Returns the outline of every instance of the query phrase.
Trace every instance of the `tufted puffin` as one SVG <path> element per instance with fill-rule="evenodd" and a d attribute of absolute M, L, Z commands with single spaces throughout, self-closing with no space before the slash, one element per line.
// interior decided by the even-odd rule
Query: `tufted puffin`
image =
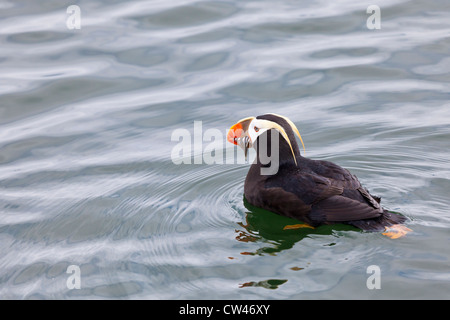
<path fill-rule="evenodd" d="M 256 151 L 256 157 L 247 174 L 244 186 L 244 195 L 247 201 L 254 206 L 268 210 L 278 214 L 299 220 L 305 223 L 310 227 L 315 227 L 326 224 L 345 223 L 366 231 L 384 231 L 386 235 L 392 238 L 396 238 L 405 234 L 411 230 L 401 225 L 407 219 L 403 216 L 386 210 L 380 204 L 380 198 L 370 194 L 368 190 L 362 186 L 357 177 L 345 169 L 332 162 L 320 160 L 314 160 L 301 156 L 295 135 L 299 138 L 304 148 L 303 141 L 298 130 L 293 122 L 286 117 L 272 113 L 242 119 L 230 128 L 227 135 L 228 141 L 243 148 L 247 158 L 247 150 L 252 146 Z M 263 171 L 276 166 L 275 170 L 268 173 Z"/>

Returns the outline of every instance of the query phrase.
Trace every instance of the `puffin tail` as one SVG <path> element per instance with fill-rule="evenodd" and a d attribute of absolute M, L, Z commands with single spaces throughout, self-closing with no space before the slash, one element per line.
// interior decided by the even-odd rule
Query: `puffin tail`
<path fill-rule="evenodd" d="M 369 219 L 353 221 L 348 222 L 349 224 L 361 229 L 365 231 L 369 231 L 376 232 L 385 231 L 393 227 L 393 226 L 400 225 L 405 222 L 407 218 L 401 214 L 384 209 L 383 214 L 379 218 L 373 219 Z M 405 227 L 406 229 L 411 230 Z"/>

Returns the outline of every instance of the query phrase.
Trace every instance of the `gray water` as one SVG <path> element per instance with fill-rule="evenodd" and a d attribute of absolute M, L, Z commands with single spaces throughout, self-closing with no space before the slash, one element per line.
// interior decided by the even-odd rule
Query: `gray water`
<path fill-rule="evenodd" d="M 447 0 L 435 1 L 230 1 L 38 1 L 8 0 L 0 2 L 0 299 L 410 299 L 450 299 L 450 152 L 450 4 Z M 414 231 L 399 239 L 390 239 L 380 233 L 361 232 L 340 226 L 298 230 L 282 230 L 293 221 L 245 207 L 242 190 L 249 164 L 229 160 L 234 147 L 225 140 L 226 129 L 241 118 L 273 112 L 289 117 L 298 127 L 306 146 L 305 157 L 329 160 L 351 170 L 372 193 L 381 196 L 383 206 L 408 216 L 407 226 Z M 171 136 L 178 128 L 194 135 L 194 121 L 201 123 L 203 131 L 223 132 L 223 138 L 194 145 L 184 164 L 176 164 L 172 152 L 179 142 Z M 367 8 L 374 3 L 381 8 L 381 29 L 369 29 Z M 81 11 L 80 29 L 70 29 L 66 23 L 74 16 L 66 8 L 75 3 Z M 223 161 L 206 164 L 203 154 L 208 145 L 223 153 Z M 379 268 L 380 289 L 367 287 L 371 264 Z M 80 289 L 73 287 L 75 277 L 80 280 Z M 79 267 L 79 273 L 71 273 L 69 266 Z"/>

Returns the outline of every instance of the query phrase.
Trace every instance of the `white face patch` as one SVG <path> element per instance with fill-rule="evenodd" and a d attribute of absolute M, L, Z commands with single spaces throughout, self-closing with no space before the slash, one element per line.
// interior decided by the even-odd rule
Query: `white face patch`
<path fill-rule="evenodd" d="M 259 135 L 270 129 L 264 122 L 266 120 L 261 120 L 255 119 L 250 122 L 248 129 L 248 135 L 253 146 L 254 144 Z"/>
<path fill-rule="evenodd" d="M 255 146 L 255 142 L 259 135 L 270 129 L 274 129 L 278 131 L 288 144 L 291 150 L 295 163 L 297 163 L 293 149 L 290 141 L 284 129 L 278 124 L 274 122 L 268 120 L 260 119 L 254 119 L 250 122 L 247 133 L 251 141 L 250 141 L 253 147 Z"/>

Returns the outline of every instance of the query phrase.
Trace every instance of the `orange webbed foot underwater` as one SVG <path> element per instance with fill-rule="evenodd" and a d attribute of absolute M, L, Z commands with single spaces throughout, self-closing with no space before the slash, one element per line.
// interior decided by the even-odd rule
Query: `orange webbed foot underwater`
<path fill-rule="evenodd" d="M 397 225 L 390 226 L 385 228 L 385 230 L 382 234 L 390 238 L 391 239 L 397 239 L 406 236 L 406 234 L 413 231 L 413 230 L 406 227 L 406 226 L 399 224 L 395 224 Z"/>

